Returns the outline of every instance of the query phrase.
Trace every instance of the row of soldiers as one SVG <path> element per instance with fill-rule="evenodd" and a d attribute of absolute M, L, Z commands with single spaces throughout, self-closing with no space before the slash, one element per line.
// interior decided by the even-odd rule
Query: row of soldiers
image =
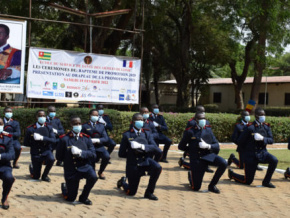
<path fill-rule="evenodd" d="M 55 161 L 57 158 L 56 166 L 64 166 L 64 172 L 65 182 L 61 186 L 63 195 L 67 201 L 75 201 L 80 179 L 86 178 L 87 182 L 84 188 L 83 194 L 79 198 L 80 202 L 89 205 L 93 203 L 88 199 L 88 195 L 98 178 L 105 180 L 104 172 L 110 161 L 110 155 L 117 144 L 108 135 L 108 131 L 112 131 L 113 127 L 109 117 L 105 114 L 103 105 L 97 105 L 97 109 L 90 110 L 89 115 L 89 121 L 82 124 L 80 116 L 75 115 L 70 120 L 71 130 L 66 134 L 60 119 L 56 115 L 56 109 L 53 105 L 48 107 L 47 112 L 43 110 L 38 110 L 35 115 L 36 121 L 26 129 L 23 146 L 30 147 L 31 161 L 29 168 L 30 175 L 32 179 L 50 182 L 49 173 Z M 21 146 L 19 140 L 21 134 L 19 122 L 13 119 L 13 112 L 11 107 L 4 108 L 4 118 L 0 120 L 0 177 L 3 181 L 3 193 L 1 201 L 3 209 L 9 209 L 7 198 L 15 179 L 12 174 L 12 169 L 19 169 L 18 160 L 21 153 Z M 149 118 L 149 112 L 147 108 L 142 108 L 146 122 L 145 126 L 154 130 L 153 133 L 155 146 L 160 143 L 165 144 L 163 152 L 158 148 L 158 152 L 155 159 L 162 162 L 167 163 L 167 153 L 172 143 L 172 141 L 162 133 L 168 129 L 163 117 L 159 115 L 159 107 L 155 105 Z M 100 159 L 101 161 L 97 176 L 95 171 L 96 164 Z M 41 174 L 43 163 L 45 166 L 43 173 Z M 54 150 L 56 150 L 56 159 L 53 155 Z"/>
<path fill-rule="evenodd" d="M 110 155 L 116 144 L 108 135 L 107 131 L 113 128 L 108 116 L 104 114 L 103 105 L 98 105 L 96 109 L 92 109 L 89 113 L 89 121 L 83 124 L 79 116 L 73 116 L 70 120 L 71 130 L 65 134 L 60 119 L 56 117 L 56 110 L 55 106 L 49 106 L 47 112 L 40 110 L 36 112 L 36 122 L 27 128 L 24 140 L 24 146 L 30 147 L 31 162 L 29 166 L 30 174 L 33 179 L 50 182 L 48 175 L 55 161 L 53 150 L 56 150 L 57 166 L 64 166 L 64 173 L 65 183 L 61 183 L 61 190 L 65 200 L 72 202 L 76 200 L 80 179 L 87 179 L 82 193 L 79 197 L 79 201 L 87 205 L 93 204 L 88 197 L 91 190 L 98 179 L 105 179 L 104 171 L 110 162 Z M 219 149 L 219 144 L 214 135 L 209 122 L 206 118 L 204 107 L 198 106 L 195 116 L 188 123 L 178 147 L 186 153 L 180 160 L 179 165 L 189 169 L 188 177 L 191 188 L 196 192 L 200 189 L 205 171 L 214 172 L 207 166 L 212 165 L 218 167 L 207 189 L 215 193 L 221 193 L 216 185 L 228 166 L 233 162 L 245 169 L 245 175 L 236 174 L 230 168 L 228 172 L 229 178 L 244 184 L 251 184 L 259 163 L 270 163 L 262 185 L 271 188 L 276 188 L 270 181 L 278 162 L 277 158 L 267 152 L 266 145 L 273 143 L 273 138 L 269 124 L 265 123 L 265 111 L 259 108 L 255 112 L 255 119 L 254 123 L 249 123 L 249 114 L 245 110 L 241 115 L 241 122 L 237 124 L 233 136 L 233 140 L 238 146 L 240 161 L 232 154 L 227 161 L 218 155 Z M 127 159 L 126 166 L 126 175 L 116 182 L 118 188 L 123 188 L 128 195 L 135 195 L 137 191 L 141 177 L 147 174 L 150 178 L 144 197 L 153 200 L 159 200 L 154 194 L 156 184 L 162 170 L 159 162 L 168 163 L 167 154 L 172 142 L 163 132 L 168 129 L 163 116 L 159 114 L 159 105 L 153 105 L 151 114 L 146 107 L 141 108 L 139 113 L 133 115 L 130 127 L 123 135 L 119 151 L 119 157 Z M 21 151 L 21 147 L 18 139 L 20 135 L 19 123 L 12 119 L 13 115 L 11 107 L 6 107 L 4 111 L 4 118 L 0 120 L 0 177 L 3 181 L 2 209 L 9 209 L 7 198 L 14 181 L 12 174 L 12 168 L 19 169 L 18 161 Z M 96 174 L 96 164 L 101 159 L 100 168 Z M 284 177 L 290 177 L 289 167 L 286 172 Z M 189 156 L 190 164 L 185 161 L 185 156 Z M 45 168 L 41 176 L 41 169 L 44 162 Z M 163 151 L 159 148 L 159 144 L 164 144 Z M 9 161 L 13 162 L 12 167 Z"/>

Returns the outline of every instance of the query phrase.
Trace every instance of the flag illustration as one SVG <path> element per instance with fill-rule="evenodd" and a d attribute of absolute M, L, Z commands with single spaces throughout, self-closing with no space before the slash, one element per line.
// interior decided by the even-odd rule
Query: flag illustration
<path fill-rule="evenodd" d="M 49 52 L 44 52 L 40 51 L 39 54 L 38 59 L 41 60 L 51 60 L 51 53 Z"/>
<path fill-rule="evenodd" d="M 123 67 L 126 67 L 133 68 L 133 61 L 129 61 L 123 60 Z"/>

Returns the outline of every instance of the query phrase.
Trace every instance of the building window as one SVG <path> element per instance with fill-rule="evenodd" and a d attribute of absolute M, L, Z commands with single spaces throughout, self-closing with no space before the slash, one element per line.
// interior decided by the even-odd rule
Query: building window
<path fill-rule="evenodd" d="M 285 105 L 290 105 L 290 93 L 285 93 Z"/>
<path fill-rule="evenodd" d="M 217 92 L 213 93 L 213 103 L 221 103 L 222 94 L 220 92 Z"/>
<path fill-rule="evenodd" d="M 265 97 L 265 93 L 259 93 L 259 95 L 258 104 L 262 105 L 265 104 L 265 99 L 266 101 L 266 105 L 268 105 L 268 93 L 266 93 L 266 100 Z"/>

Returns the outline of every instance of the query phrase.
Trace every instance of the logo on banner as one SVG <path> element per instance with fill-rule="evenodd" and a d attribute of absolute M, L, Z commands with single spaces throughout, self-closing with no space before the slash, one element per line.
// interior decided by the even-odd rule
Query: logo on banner
<path fill-rule="evenodd" d="M 60 86 L 61 88 L 65 88 L 65 84 L 63 83 L 61 83 Z"/>
<path fill-rule="evenodd" d="M 86 94 L 82 94 L 81 97 L 85 98 L 86 96 Z"/>
<path fill-rule="evenodd" d="M 49 86 L 50 84 L 47 80 L 44 85 L 45 85 L 45 87 Z"/>
<path fill-rule="evenodd" d="M 133 61 L 131 61 L 123 60 L 123 67 L 129 68 L 133 68 Z"/>
<path fill-rule="evenodd" d="M 77 92 L 76 92 L 72 95 L 76 98 L 79 97 L 79 93 Z"/>
<path fill-rule="evenodd" d="M 30 86 L 31 88 L 36 87 L 40 87 L 42 86 L 38 84 L 34 84 L 31 80 L 30 82 Z"/>
<path fill-rule="evenodd" d="M 121 88 L 120 91 L 120 93 L 125 93 L 126 91 L 126 89 L 125 88 Z"/>
<path fill-rule="evenodd" d="M 63 93 L 55 93 L 55 96 L 58 97 L 65 97 L 65 94 Z"/>
<path fill-rule="evenodd" d="M 93 90 L 97 90 L 97 86 L 93 86 Z"/>
<path fill-rule="evenodd" d="M 84 59 L 85 64 L 91 64 L 92 62 L 92 57 L 90 56 L 86 56 Z"/>
<path fill-rule="evenodd" d="M 55 82 L 53 82 L 53 89 L 56 90 L 57 90 L 57 83 Z"/>
<path fill-rule="evenodd" d="M 65 92 L 65 97 L 70 98 L 72 98 L 72 92 Z"/>
<path fill-rule="evenodd" d="M 53 96 L 53 92 L 51 91 L 43 91 L 43 96 Z"/>
<path fill-rule="evenodd" d="M 124 101 L 125 99 L 125 95 L 123 94 L 119 94 L 119 99 L 120 101 Z"/>
<path fill-rule="evenodd" d="M 50 52 L 46 52 L 40 51 L 38 57 L 39 60 L 51 60 L 51 53 Z"/>
<path fill-rule="evenodd" d="M 82 90 L 87 91 L 91 90 L 90 89 L 90 88 L 87 87 L 89 86 L 82 86 Z"/>
<path fill-rule="evenodd" d="M 29 92 L 28 90 L 28 94 L 41 95 L 41 91 L 30 90 Z"/>

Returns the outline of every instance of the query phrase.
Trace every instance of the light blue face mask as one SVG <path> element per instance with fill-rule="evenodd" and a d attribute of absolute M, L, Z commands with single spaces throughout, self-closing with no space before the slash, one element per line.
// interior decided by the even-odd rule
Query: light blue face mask
<path fill-rule="evenodd" d="M 56 116 L 56 112 L 50 112 L 49 115 L 50 118 L 54 118 Z"/>
<path fill-rule="evenodd" d="M 135 121 L 135 126 L 137 129 L 141 129 L 143 127 L 144 123 L 144 121 Z"/>
<path fill-rule="evenodd" d="M 74 127 L 73 125 L 73 130 L 75 133 L 79 133 L 81 131 L 82 127 L 81 125 L 75 125 Z"/>
<path fill-rule="evenodd" d="M 259 116 L 259 121 L 260 123 L 264 123 L 265 121 L 265 116 Z"/>
<path fill-rule="evenodd" d="M 143 117 L 145 120 L 149 118 L 149 114 L 143 114 Z"/>
<path fill-rule="evenodd" d="M 6 118 L 9 119 L 13 116 L 13 113 L 9 112 L 6 112 L 5 115 Z"/>
<path fill-rule="evenodd" d="M 38 123 L 43 124 L 45 123 L 46 119 L 46 117 L 38 117 Z"/>
<path fill-rule="evenodd" d="M 251 118 L 249 117 L 251 116 L 245 116 L 244 119 L 246 122 L 249 122 Z"/>
<path fill-rule="evenodd" d="M 4 129 L 4 126 L 0 126 L 0 133 L 2 133 Z"/>
<path fill-rule="evenodd" d="M 99 114 L 99 115 L 103 115 L 104 114 L 104 110 L 98 110 Z"/>
<path fill-rule="evenodd" d="M 154 114 L 159 114 L 159 108 L 154 108 L 153 111 Z"/>
<path fill-rule="evenodd" d="M 91 116 L 91 120 L 93 123 L 97 122 L 98 118 L 98 116 Z"/>
<path fill-rule="evenodd" d="M 206 124 L 206 120 L 205 119 L 201 119 L 201 121 L 200 119 L 198 124 L 202 129 Z"/>

